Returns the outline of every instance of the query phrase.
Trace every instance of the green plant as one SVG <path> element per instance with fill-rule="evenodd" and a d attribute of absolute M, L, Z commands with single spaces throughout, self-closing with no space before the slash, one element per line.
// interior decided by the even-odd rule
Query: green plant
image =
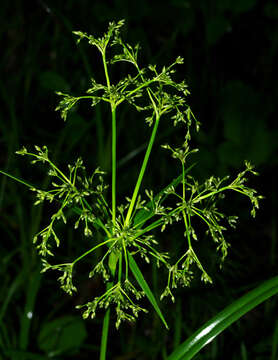
<path fill-rule="evenodd" d="M 222 179 L 211 177 L 202 184 L 188 174 L 194 164 L 188 167 L 188 157 L 198 150 L 190 148 L 191 130 L 193 124 L 198 132 L 199 124 L 186 101 L 189 91 L 186 82 L 176 82 L 173 78 L 176 66 L 184 62 L 180 56 L 171 64 L 160 69 L 155 64 L 141 69 L 138 63 L 139 45 L 133 47 L 123 41 L 120 35 L 120 28 L 124 25 L 124 21 L 110 23 L 107 32 L 102 37 L 98 38 L 79 31 L 74 33 L 78 38 L 78 42 L 83 39 L 96 46 L 101 55 L 103 65 L 105 84 L 101 84 L 92 79 L 90 87 L 85 95 L 75 96 L 59 92 L 61 99 L 57 108 L 65 122 L 69 112 L 81 100 L 90 100 L 92 108 L 102 101 L 108 104 L 111 112 L 112 141 L 111 148 L 111 191 L 106 184 L 104 172 L 99 168 L 87 174 L 82 158 L 78 158 L 66 171 L 59 168 L 52 161 L 46 146 L 35 146 L 35 152 L 24 148 L 16 152 L 20 155 L 32 157 L 31 164 L 40 163 L 48 165 L 48 174 L 51 178 L 51 185 L 46 189 L 40 189 L 14 177 L 28 186 L 36 195 L 35 206 L 45 202 L 55 203 L 56 210 L 52 216 L 48 225 L 35 235 L 34 242 L 42 260 L 42 273 L 52 269 L 61 272 L 58 280 L 62 289 L 70 295 L 77 291 L 77 286 L 73 281 L 73 272 L 77 263 L 94 255 L 98 257 L 88 276 L 101 275 L 106 286 L 104 293 L 77 307 L 83 309 L 83 318 L 94 317 L 98 309 L 106 309 L 103 325 L 100 359 L 105 359 L 110 318 L 110 307 L 114 306 L 116 313 L 115 325 L 118 329 L 122 321 L 135 321 L 140 312 L 148 312 L 140 304 L 140 299 L 146 295 L 167 329 L 167 323 L 135 259 L 141 257 L 147 264 L 152 261 L 164 268 L 167 280 L 161 296 L 161 300 L 168 295 L 174 303 L 174 290 L 178 286 L 189 286 L 196 272 L 205 283 L 211 283 L 212 279 L 201 262 L 195 249 L 199 235 L 196 228 L 199 219 L 207 227 L 206 236 L 212 238 L 220 255 L 220 266 L 226 258 L 230 244 L 225 240 L 224 233 L 227 226 L 235 228 L 238 217 L 224 214 L 217 207 L 229 189 L 248 197 L 252 205 L 251 213 L 254 217 L 260 197 L 255 190 L 246 186 L 247 174 L 257 174 L 249 162 L 245 161 L 245 169 L 232 179 L 228 176 Z M 126 203 L 117 205 L 117 115 L 119 107 L 125 103 L 134 107 L 140 113 L 151 130 L 151 134 L 132 194 L 127 194 Z M 160 123 L 162 118 L 168 118 L 174 126 L 184 126 L 184 142 L 179 146 L 163 145 L 180 164 L 180 175 L 157 194 L 148 189 L 140 192 Z M 57 247 L 62 243 L 57 229 L 60 221 L 72 225 L 76 229 L 81 227 L 89 247 L 81 254 L 65 263 L 53 263 L 48 259 L 55 256 L 53 244 Z M 156 230 L 164 231 L 168 226 L 180 222 L 184 223 L 184 251 L 174 260 L 171 255 L 161 250 L 162 246 L 154 234 Z M 112 82 L 109 69 L 117 62 L 128 62 L 132 68 L 132 73 L 116 83 Z M 77 216 L 73 224 L 72 216 Z M 110 59 L 107 50 L 111 51 Z"/>

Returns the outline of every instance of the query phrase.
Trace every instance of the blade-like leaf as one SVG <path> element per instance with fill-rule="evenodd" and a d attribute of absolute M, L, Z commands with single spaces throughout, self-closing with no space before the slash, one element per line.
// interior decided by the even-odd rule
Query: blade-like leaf
<path fill-rule="evenodd" d="M 202 348 L 213 340 L 217 336 L 229 326 L 255 307 L 266 300 L 270 297 L 278 293 L 278 275 L 277 277 L 272 278 L 240 298 L 220 312 L 199 329 L 183 343 L 176 348 L 168 358 L 168 360 L 191 360 Z"/>
<path fill-rule="evenodd" d="M 0 323 L 1 323 L 4 316 L 5 316 L 6 310 L 12 298 L 20 286 L 21 286 L 25 279 L 24 278 L 24 273 L 22 272 L 20 272 L 14 280 L 10 286 L 7 292 L 4 300 L 0 307 Z"/>
<path fill-rule="evenodd" d="M 31 322 L 33 316 L 35 304 L 40 285 L 41 277 L 40 269 L 38 268 L 30 274 L 30 279 L 28 283 L 26 294 L 26 302 L 24 310 L 21 319 L 20 334 L 19 338 L 20 348 L 25 351 L 28 347 L 29 337 Z"/>
<path fill-rule="evenodd" d="M 83 343 L 87 335 L 85 325 L 83 320 L 76 316 L 72 316 L 63 316 L 50 321 L 43 324 L 40 329 L 37 340 L 39 349 L 46 353 L 49 357 L 53 357 L 79 348 Z"/>
<path fill-rule="evenodd" d="M 46 356 L 35 353 L 27 352 L 28 351 L 14 350 L 5 350 L 4 353 L 7 359 L 22 360 L 48 360 L 50 356 Z"/>
<path fill-rule="evenodd" d="M 0 174 L 1 173 L 6 176 L 9 177 L 14 180 L 25 185 L 26 186 L 30 188 L 32 188 L 35 187 L 21 179 L 10 174 L 5 172 L 6 171 L 0 170 Z"/>
<path fill-rule="evenodd" d="M 169 329 L 169 328 L 165 319 L 160 309 L 152 292 L 144 278 L 132 255 L 128 252 L 128 256 L 130 268 L 131 269 L 134 276 L 140 286 L 146 295 L 156 312 L 167 329 Z"/>

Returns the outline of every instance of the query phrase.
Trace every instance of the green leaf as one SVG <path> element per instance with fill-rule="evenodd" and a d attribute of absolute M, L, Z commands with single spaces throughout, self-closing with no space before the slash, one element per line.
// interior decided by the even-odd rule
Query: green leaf
<path fill-rule="evenodd" d="M 31 352 L 14 350 L 4 350 L 4 354 L 6 357 L 6 359 L 21 360 L 46 360 L 50 358 L 47 356 L 43 356 L 39 354 Z M 0 359 L 1 360 L 2 360 L 1 356 Z"/>
<path fill-rule="evenodd" d="M 169 329 L 168 325 L 160 309 L 152 292 L 144 278 L 142 273 L 141 272 L 132 255 L 128 252 L 128 256 L 130 268 L 135 278 L 147 297 L 154 308 L 156 312 L 167 329 Z"/>
<path fill-rule="evenodd" d="M 113 276 L 115 275 L 117 264 L 119 259 L 119 255 L 112 252 L 111 253 L 109 256 L 109 258 L 108 262 L 109 268 Z"/>
<path fill-rule="evenodd" d="M 45 71 L 40 75 L 39 79 L 41 87 L 46 88 L 44 89 L 56 91 L 58 90 L 61 91 L 67 91 L 69 90 L 69 86 L 65 79 L 60 75 L 57 73 L 53 71 Z"/>
<path fill-rule="evenodd" d="M 221 39 L 228 30 L 230 25 L 226 18 L 223 16 L 219 15 L 210 19 L 206 24 L 206 33 L 207 41 L 209 45 L 213 45 L 218 42 L 217 41 Z"/>
<path fill-rule="evenodd" d="M 62 135 L 67 143 L 67 147 L 66 149 L 67 153 L 70 153 L 74 148 L 84 140 L 89 133 L 90 132 L 90 128 L 92 125 L 88 122 L 85 121 L 80 115 L 75 112 L 71 112 L 68 116 L 68 122 L 66 122 L 66 125 L 62 131 L 61 135 Z"/>
<path fill-rule="evenodd" d="M 257 0 L 234 0 L 230 2 L 230 10 L 236 13 L 242 13 L 250 11 L 256 5 L 257 1 Z"/>
<path fill-rule="evenodd" d="M 265 282 L 256 288 L 232 303 L 205 324 L 184 342 L 176 348 L 168 358 L 168 360 L 177 360 L 181 359 L 188 360 L 192 359 L 203 347 L 209 343 L 224 330 L 245 314 L 252 310 L 252 309 L 272 296 L 278 294 L 278 276 L 277 276 Z"/>
<path fill-rule="evenodd" d="M 1 323 L 3 318 L 4 318 L 7 308 L 11 300 L 15 294 L 18 290 L 18 289 L 24 282 L 24 274 L 23 272 L 19 272 L 19 273 L 10 286 L 6 294 L 5 299 L 1 305 L 0 310 L 0 323 Z"/>
<path fill-rule="evenodd" d="M 85 339 L 87 335 L 84 322 L 79 317 L 69 316 L 65 316 L 47 323 L 43 326 L 39 334 L 38 339 L 38 345 L 41 350 L 52 356 L 63 353 L 71 349 L 79 348 Z"/>
<path fill-rule="evenodd" d="M 36 269 L 35 271 L 30 274 L 30 279 L 28 283 L 28 287 L 26 289 L 26 301 L 24 311 L 21 317 L 20 340 L 20 348 L 26 350 L 28 346 L 29 335 L 31 322 L 33 317 L 34 309 L 38 291 L 40 286 L 41 276 L 40 269 Z"/>
<path fill-rule="evenodd" d="M 225 13 L 225 11 L 230 11 L 233 13 L 243 13 L 249 11 L 256 5 L 257 1 L 258 0 L 221 0 L 215 4 L 219 13 Z"/>
<path fill-rule="evenodd" d="M 29 184 L 23 180 L 10 174 L 5 172 L 6 171 L 0 170 L 0 173 L 8 177 L 9 177 L 14 180 L 25 185 L 26 186 L 30 188 L 34 188 L 34 186 L 30 184 Z"/>
<path fill-rule="evenodd" d="M 278 18 L 278 5 L 274 3 L 268 2 L 267 4 L 266 2 L 264 9 L 264 14 L 268 17 L 277 20 Z M 277 30 L 276 33 L 277 35 Z"/>

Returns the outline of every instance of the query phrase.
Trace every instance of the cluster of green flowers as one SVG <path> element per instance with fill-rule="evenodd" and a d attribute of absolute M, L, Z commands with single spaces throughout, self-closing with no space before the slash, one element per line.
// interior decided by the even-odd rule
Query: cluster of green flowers
<path fill-rule="evenodd" d="M 116 328 L 123 320 L 134 321 L 140 311 L 147 311 L 136 303 L 146 294 L 140 270 L 132 268 L 130 260 L 139 256 L 147 263 L 154 261 L 158 267 L 163 266 L 168 273 L 168 281 L 160 299 L 169 296 L 174 301 L 173 289 L 179 286 L 189 286 L 194 276 L 194 268 L 199 269 L 201 280 L 210 283 L 212 279 L 202 265 L 194 248 L 199 235 L 193 224 L 192 217 L 197 218 L 206 225 L 208 233 L 216 244 L 216 248 L 221 254 L 221 263 L 225 259 L 230 245 L 224 237 L 225 224 L 235 227 L 238 217 L 224 215 L 217 207 L 225 192 L 231 190 L 246 196 L 250 199 L 252 206 L 251 215 L 255 216 L 259 198 L 255 190 L 246 186 L 248 172 L 256 174 L 251 164 L 245 161 L 245 169 L 232 180 L 227 177 L 222 179 L 211 177 L 201 185 L 188 174 L 187 158 L 198 150 L 190 148 L 190 133 L 192 124 L 199 130 L 199 125 L 186 101 L 189 92 L 185 82 L 175 82 L 172 77 L 175 72 L 175 66 L 184 63 L 180 56 L 169 67 L 164 67 L 159 71 L 154 64 L 141 69 L 138 64 L 139 45 L 133 47 L 122 40 L 119 30 L 125 22 L 109 23 L 108 31 L 100 39 L 79 31 L 74 33 L 78 36 L 78 42 L 84 38 L 92 45 L 97 47 L 102 57 L 106 84 L 99 84 L 92 78 L 90 87 L 85 95 L 77 96 L 59 93 L 61 100 L 57 108 L 61 113 L 61 117 L 66 121 L 68 113 L 77 102 L 84 99 L 90 99 L 92 107 L 103 101 L 110 104 L 112 117 L 112 205 L 107 198 L 107 187 L 103 178 L 104 172 L 98 168 L 88 177 L 82 159 L 78 158 L 74 165 L 69 165 L 67 174 L 61 170 L 49 159 L 47 147 L 35 146 L 35 152 L 30 152 L 24 147 L 17 154 L 32 157 L 32 163 L 41 162 L 49 166 L 48 175 L 54 179 L 48 190 L 32 188 L 36 195 L 35 206 L 46 201 L 57 203 L 59 209 L 52 215 L 49 225 L 40 231 L 34 238 L 39 254 L 43 257 L 43 272 L 52 269 L 63 273 L 58 279 L 63 290 L 71 295 L 78 290 L 73 283 L 73 269 L 76 263 L 86 257 L 92 256 L 96 249 L 102 249 L 102 254 L 89 274 L 89 278 L 100 274 L 107 285 L 104 293 L 78 308 L 85 308 L 83 318 L 94 317 L 98 308 L 106 309 L 111 305 L 116 308 Z M 131 198 L 126 198 L 126 204 L 116 206 L 116 108 L 125 101 L 141 112 L 146 112 L 145 123 L 153 129 L 135 188 Z M 173 158 L 180 162 L 181 175 L 156 195 L 150 190 L 145 190 L 144 198 L 139 193 L 141 182 L 147 167 L 161 117 L 170 117 L 174 126 L 181 125 L 185 126 L 184 142 L 181 147 L 173 147 L 167 144 L 162 146 L 171 152 Z M 76 215 L 75 229 L 82 225 L 85 237 L 89 238 L 87 250 L 77 258 L 68 263 L 51 265 L 48 261 L 49 256 L 54 256 L 53 243 L 58 247 L 61 241 L 55 230 L 56 222 L 62 221 L 68 226 L 67 220 L 68 214 L 73 211 Z M 163 232 L 169 225 L 180 223 L 184 223 L 184 250 L 178 259 L 173 259 L 170 254 L 161 251 L 159 242 L 154 236 L 154 230 L 159 229 Z M 135 69 L 135 75 L 129 75 L 116 84 L 112 84 L 109 75 L 109 66 L 120 61 L 129 62 Z M 121 51 L 107 61 L 107 51 L 108 47 L 115 47 Z"/>

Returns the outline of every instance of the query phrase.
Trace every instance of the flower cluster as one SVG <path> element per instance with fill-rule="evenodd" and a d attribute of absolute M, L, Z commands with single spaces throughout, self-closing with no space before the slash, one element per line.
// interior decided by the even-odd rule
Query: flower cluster
<path fill-rule="evenodd" d="M 122 40 L 119 32 L 125 21 L 110 22 L 107 33 L 98 38 L 79 31 L 73 33 L 78 37 L 77 42 L 85 39 L 99 50 L 102 58 L 106 83 L 101 84 L 92 79 L 85 95 L 75 96 L 59 92 L 61 99 L 56 109 L 60 111 L 62 119 L 66 120 L 69 112 L 80 100 L 89 100 L 94 107 L 102 100 L 110 105 L 112 120 L 112 179 L 111 183 L 112 202 L 107 198 L 106 185 L 103 178 L 104 172 L 97 168 L 88 177 L 82 159 L 78 158 L 73 165 L 68 165 L 67 173 L 61 170 L 49 159 L 47 146 L 35 146 L 35 152 L 30 152 L 24 147 L 16 153 L 33 158 L 31 163 L 41 162 L 48 166 L 48 174 L 52 180 L 49 189 L 30 188 L 36 193 L 35 206 L 45 202 L 55 203 L 56 212 L 51 216 L 49 224 L 34 236 L 34 241 L 39 253 L 43 258 L 43 272 L 51 269 L 63 273 L 58 279 L 63 290 L 71 295 L 78 290 L 73 283 L 73 271 L 75 264 L 85 258 L 90 258 L 98 248 L 98 257 L 93 268 L 89 273 L 89 277 L 101 276 L 106 285 L 104 293 L 77 307 L 84 309 L 83 318 L 94 317 L 98 309 L 107 309 L 112 305 L 116 312 L 116 328 L 123 321 L 135 321 L 140 312 L 147 311 L 136 303 L 144 296 L 148 298 L 162 320 L 166 324 L 154 297 L 140 269 L 135 261 L 138 257 L 147 263 L 154 261 L 157 267 L 162 266 L 168 275 L 167 284 L 161 295 L 161 299 L 168 296 L 174 301 L 173 289 L 179 286 L 189 286 L 197 270 L 202 281 L 209 284 L 213 281 L 197 256 L 198 236 L 197 219 L 206 226 L 207 233 L 216 245 L 216 250 L 220 252 L 221 265 L 227 256 L 230 245 L 223 236 L 227 226 L 235 228 L 238 218 L 233 215 L 225 215 L 219 208 L 220 200 L 224 198 L 226 192 L 236 192 L 249 198 L 252 206 L 251 213 L 254 217 L 261 197 L 253 189 L 246 186 L 247 174 L 256 174 L 250 162 L 245 162 L 245 169 L 232 180 L 228 177 L 221 179 L 212 176 L 202 184 L 189 175 L 188 158 L 198 150 L 190 147 L 191 131 L 192 123 L 198 132 L 199 124 L 187 103 L 189 91 L 185 82 L 176 82 L 173 78 L 176 66 L 184 62 L 180 56 L 171 64 L 160 69 L 155 64 L 141 68 L 138 63 L 139 45 L 133 47 Z M 126 203 L 116 206 L 116 124 L 116 109 L 124 102 L 133 106 L 140 112 L 146 112 L 144 118 L 146 123 L 152 130 L 142 165 L 131 197 L 126 197 Z M 157 194 L 150 190 L 145 190 L 145 195 L 140 194 L 141 185 L 157 134 L 160 119 L 165 117 L 172 121 L 172 126 L 184 126 L 184 140 L 181 146 L 163 145 L 180 164 L 181 174 Z M 89 247 L 78 257 L 62 264 L 50 265 L 46 256 L 54 257 L 53 242 L 59 247 L 61 240 L 56 228 L 57 222 L 61 221 L 67 226 L 71 226 L 67 219 L 74 213 L 76 217 L 73 227 L 77 230 L 81 225 Z M 166 231 L 167 227 L 181 222 L 184 227 L 184 249 L 177 259 L 161 249 L 162 245 L 154 236 L 154 230 Z M 119 62 L 128 62 L 136 73 L 129 74 L 117 83 L 113 84 L 109 74 L 109 67 Z M 110 59 L 107 59 L 107 50 L 110 46 L 120 51 Z"/>

